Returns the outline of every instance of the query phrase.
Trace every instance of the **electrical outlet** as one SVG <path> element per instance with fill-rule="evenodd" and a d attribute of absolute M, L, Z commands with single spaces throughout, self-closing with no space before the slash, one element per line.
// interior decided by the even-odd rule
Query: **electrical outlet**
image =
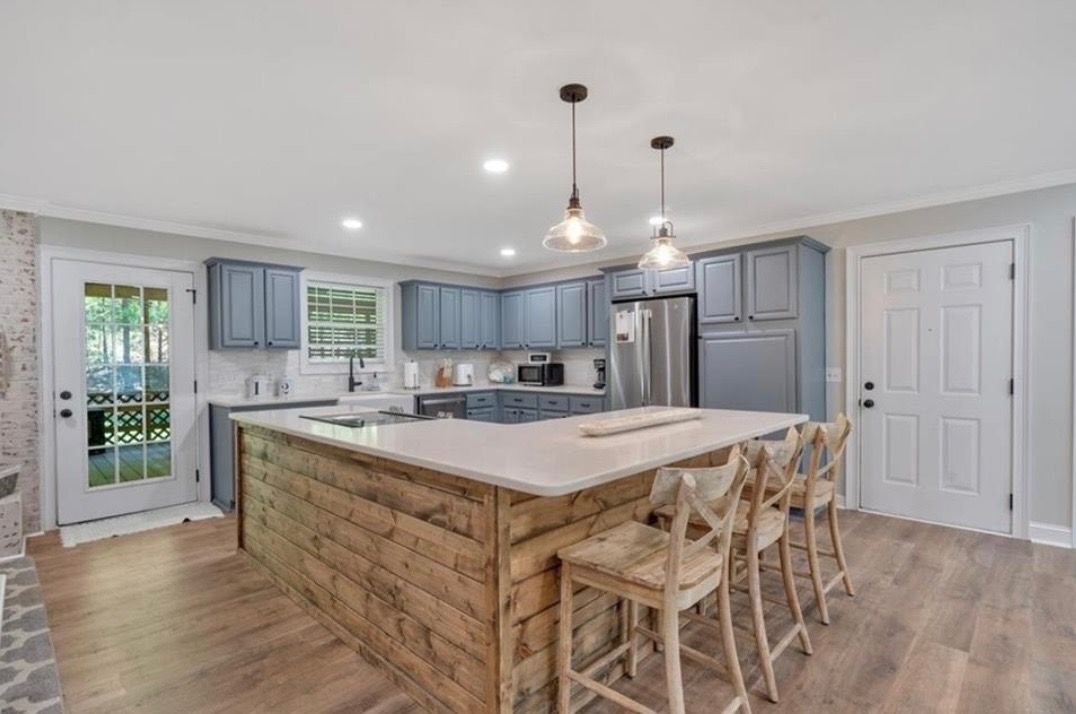
<path fill-rule="evenodd" d="M 828 367 L 826 369 L 826 382 L 833 383 L 840 383 L 843 381 L 842 368 Z"/>

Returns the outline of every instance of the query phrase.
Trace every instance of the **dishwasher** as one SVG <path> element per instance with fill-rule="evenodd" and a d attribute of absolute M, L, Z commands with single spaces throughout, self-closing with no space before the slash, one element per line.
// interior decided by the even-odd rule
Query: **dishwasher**
<path fill-rule="evenodd" d="M 430 396 L 420 398 L 419 414 L 439 418 L 451 418 L 466 419 L 466 395 L 461 393 L 456 395 Z"/>

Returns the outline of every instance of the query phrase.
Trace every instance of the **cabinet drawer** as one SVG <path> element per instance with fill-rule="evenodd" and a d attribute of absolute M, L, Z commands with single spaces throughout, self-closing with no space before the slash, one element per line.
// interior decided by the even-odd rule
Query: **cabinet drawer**
<path fill-rule="evenodd" d="M 569 399 L 567 396 L 553 395 L 539 395 L 539 405 L 542 411 L 569 411 Z"/>
<path fill-rule="evenodd" d="M 526 394 L 511 392 L 506 392 L 502 394 L 502 404 L 513 407 L 532 409 L 537 409 L 538 405 L 538 399 L 536 394 Z"/>
<path fill-rule="evenodd" d="M 479 393 L 468 393 L 466 398 L 468 410 L 476 408 L 487 407 L 491 407 L 495 406 L 496 400 L 496 396 L 494 392 L 481 392 Z"/>
<path fill-rule="evenodd" d="M 570 398 L 570 409 L 573 414 L 578 414 L 595 413 L 603 411 L 603 399 L 600 397 L 578 397 L 574 396 Z"/>
<path fill-rule="evenodd" d="M 485 408 L 467 409 L 467 419 L 477 421 L 492 422 L 496 421 L 493 407 L 483 407 Z"/>

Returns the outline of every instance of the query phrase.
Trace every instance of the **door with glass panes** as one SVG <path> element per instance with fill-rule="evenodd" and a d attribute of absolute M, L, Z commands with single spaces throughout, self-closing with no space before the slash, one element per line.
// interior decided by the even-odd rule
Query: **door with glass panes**
<path fill-rule="evenodd" d="M 195 425 L 193 276 L 189 273 L 135 268 L 92 262 L 57 260 L 53 264 L 53 305 L 54 395 L 58 522 L 67 524 L 180 504 L 196 500 L 197 435 Z"/>

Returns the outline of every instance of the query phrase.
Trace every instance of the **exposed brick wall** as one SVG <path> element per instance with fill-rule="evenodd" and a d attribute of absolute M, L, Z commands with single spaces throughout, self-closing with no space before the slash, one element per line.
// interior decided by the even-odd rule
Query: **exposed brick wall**
<path fill-rule="evenodd" d="M 0 393 L 0 461 L 23 463 L 19 478 L 19 487 L 22 493 L 24 533 L 40 531 L 39 395 L 40 383 L 37 336 L 38 324 L 38 277 L 36 223 L 32 214 L 0 210 L 0 330 L 6 335 L 11 382 L 5 393 Z"/>

